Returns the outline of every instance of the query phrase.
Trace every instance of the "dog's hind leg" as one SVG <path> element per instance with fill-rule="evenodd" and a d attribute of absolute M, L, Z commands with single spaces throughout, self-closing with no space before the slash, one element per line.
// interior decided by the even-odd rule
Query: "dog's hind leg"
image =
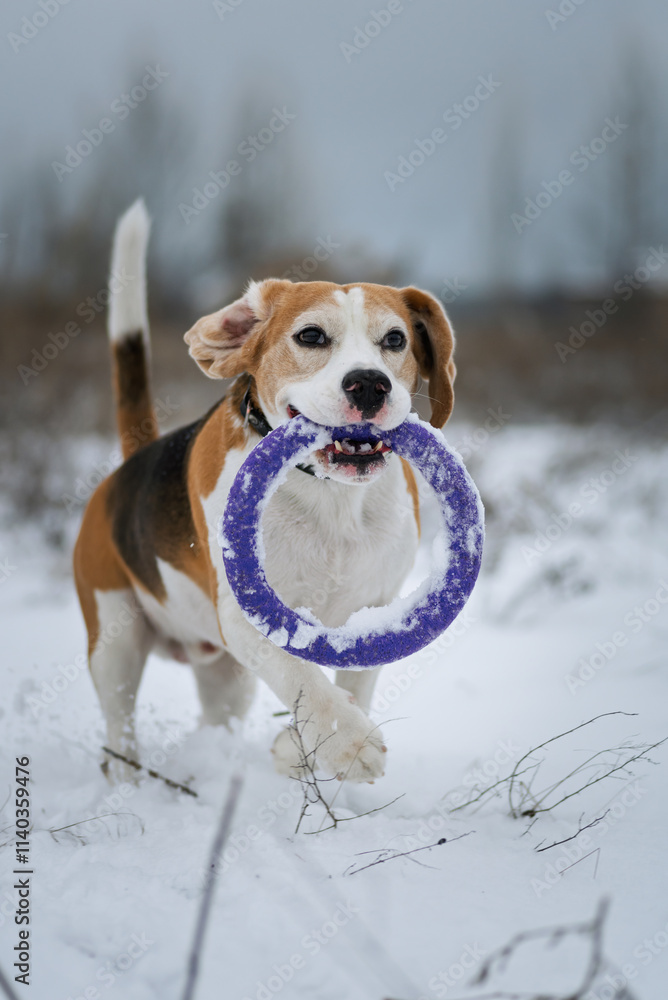
<path fill-rule="evenodd" d="M 113 543 L 108 519 L 107 498 L 111 480 L 106 480 L 98 488 L 89 501 L 74 552 L 73 567 L 77 590 L 88 634 L 88 656 L 91 673 L 106 725 L 106 746 L 136 761 L 136 748 L 134 732 L 134 705 L 145 661 L 153 643 L 155 634 L 137 600 L 127 571 Z M 135 779 L 137 772 L 116 759 L 108 759 L 104 766 L 111 781 Z"/>
<path fill-rule="evenodd" d="M 256 687 L 256 678 L 252 673 L 242 666 L 228 652 L 224 652 L 218 658 L 203 662 L 191 661 L 197 684 L 202 708 L 201 725 L 224 725 L 229 727 L 230 721 L 233 717 L 243 719 L 253 699 Z"/>
<path fill-rule="evenodd" d="M 135 702 L 145 663 L 153 641 L 153 629 L 147 621 L 131 588 L 121 590 L 99 591 L 94 594 L 98 613 L 98 633 L 89 657 L 91 673 L 106 725 L 106 746 L 132 760 L 137 760 L 137 751 L 134 721 Z M 104 766 L 109 778 L 114 782 L 136 779 L 137 771 L 115 758 L 110 758 Z"/>

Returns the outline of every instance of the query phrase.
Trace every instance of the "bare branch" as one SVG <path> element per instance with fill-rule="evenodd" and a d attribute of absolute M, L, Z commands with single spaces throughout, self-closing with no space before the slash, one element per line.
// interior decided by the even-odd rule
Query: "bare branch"
<path fill-rule="evenodd" d="M 601 782 L 633 774 L 631 766 L 639 761 L 655 763 L 648 754 L 668 741 L 668 737 L 651 744 L 633 744 L 628 740 L 618 746 L 605 748 L 589 754 L 583 761 L 567 773 L 539 791 L 533 791 L 539 772 L 546 758 L 533 758 L 538 751 L 604 718 L 612 716 L 633 716 L 637 714 L 620 711 L 614 711 L 601 714 L 549 739 L 527 751 L 516 763 L 508 775 L 499 779 L 449 811 L 456 812 L 483 802 L 488 796 L 498 795 L 502 788 L 506 790 L 510 815 L 514 818 L 527 818 L 531 820 L 523 835 L 530 831 L 540 816 L 549 813 Z M 570 837 L 545 847 L 542 839 L 536 850 L 543 851 L 576 838 L 582 831 L 595 826 L 606 816 L 606 812 L 582 826 L 583 813 L 580 817 L 578 831 Z M 568 782 L 578 786 L 558 797 L 554 794 Z"/>
<path fill-rule="evenodd" d="M 192 1000 L 199 972 L 200 958 L 213 898 L 218 862 L 228 836 L 242 786 L 242 776 L 238 774 L 232 777 L 217 831 L 211 848 L 204 889 L 189 958 L 186 982 L 182 1000 Z"/>
<path fill-rule="evenodd" d="M 493 973 L 505 971 L 516 950 L 527 941 L 544 940 L 547 947 L 554 946 L 567 936 L 579 936 L 590 940 L 590 950 L 587 964 L 581 983 L 573 990 L 567 993 L 534 993 L 497 991 L 469 998 L 469 1000 L 584 1000 L 585 996 L 594 986 L 599 975 L 610 967 L 604 956 L 603 945 L 603 932 L 609 906 L 609 901 L 605 899 L 600 902 L 592 921 L 572 925 L 521 932 L 516 935 L 505 945 L 487 957 L 471 983 L 473 987 L 487 982 Z M 626 993 L 626 1000 L 632 1000 L 631 994 Z"/>
<path fill-rule="evenodd" d="M 480 801 L 486 796 L 498 788 L 506 785 L 509 780 L 510 776 L 506 776 L 483 789 L 477 795 L 463 803 L 448 810 L 453 813 L 469 807 L 474 804 Z M 518 776 L 538 767 L 541 762 L 537 762 L 527 766 L 523 771 L 518 772 Z"/>
<path fill-rule="evenodd" d="M 559 841 L 556 841 L 549 845 L 545 846 L 536 845 L 535 849 L 538 853 L 569 842 L 577 838 L 584 831 L 593 827 L 603 820 L 611 810 L 607 809 L 603 814 L 585 825 L 581 825 L 583 814 L 580 816 L 578 830 L 570 836 Z"/>
<path fill-rule="evenodd" d="M 380 806 L 373 808 L 361 813 L 346 817 L 336 816 L 336 821 L 329 826 L 325 827 L 321 827 L 316 831 L 306 831 L 305 835 L 315 835 L 321 832 L 325 832 L 336 827 L 340 823 L 346 822 L 362 818 L 383 810 L 387 808 L 404 797 L 406 793 L 402 793 L 393 799 Z"/>
<path fill-rule="evenodd" d="M 512 799 L 514 787 L 514 782 L 518 776 L 518 769 L 526 760 L 539 750 L 544 748 L 552 743 L 586 727 L 603 718 L 618 715 L 622 715 L 631 717 L 635 716 L 639 713 L 630 713 L 619 710 L 610 712 L 603 713 L 593 718 L 551 738 L 531 749 L 522 757 L 518 760 L 509 777 L 509 791 L 508 791 L 510 811 L 513 818 L 517 818 Z"/>
<path fill-rule="evenodd" d="M 162 781 L 168 786 L 181 791 L 193 797 L 198 797 L 197 792 L 184 785 L 174 781 L 143 765 L 127 757 L 122 754 L 103 745 L 102 750 L 112 756 L 124 762 L 138 771 L 145 771 L 149 776 Z"/>
<path fill-rule="evenodd" d="M 379 864 L 402 857 L 406 857 L 410 858 L 414 854 L 461 839 L 475 833 L 475 831 L 470 831 L 449 839 L 443 837 L 433 844 L 420 847 L 409 851 L 403 852 L 391 849 L 386 849 L 379 852 L 374 852 L 370 851 L 360 852 L 357 856 L 373 853 L 377 853 L 378 857 L 374 861 L 355 869 L 352 864 L 342 873 L 345 875 L 353 875 Z M 417 860 L 412 857 L 411 860 Z"/>
<path fill-rule="evenodd" d="M 142 820 L 135 813 L 129 812 L 111 812 L 88 818 L 65 825 L 59 828 L 48 828 L 48 832 L 58 844 L 59 840 L 56 834 L 63 832 L 67 833 L 72 832 L 71 834 L 79 843 L 84 844 L 87 842 L 85 836 L 81 833 L 73 832 L 75 828 L 88 823 L 92 823 L 110 818 L 131 818 L 135 820 L 143 834 L 145 830 Z M 102 822 L 103 826 L 110 834 L 113 838 L 113 832 L 107 827 L 106 823 Z M 117 831 L 117 836 L 122 835 Z"/>
<path fill-rule="evenodd" d="M 658 742 L 640 749 L 638 753 L 627 759 L 620 764 L 612 768 L 601 775 L 587 782 L 576 790 L 564 796 L 556 802 L 548 806 L 532 809 L 519 814 L 524 815 L 533 816 L 539 813 L 551 811 L 566 801 L 578 795 L 586 789 L 592 787 L 600 782 L 609 778 L 614 774 L 625 770 L 632 763 L 639 760 L 649 761 L 645 754 L 668 741 L 668 737 Z M 568 777 L 578 773 L 579 768 L 576 768 Z M 613 748 L 613 750 L 607 752 L 615 752 L 618 748 Z"/>

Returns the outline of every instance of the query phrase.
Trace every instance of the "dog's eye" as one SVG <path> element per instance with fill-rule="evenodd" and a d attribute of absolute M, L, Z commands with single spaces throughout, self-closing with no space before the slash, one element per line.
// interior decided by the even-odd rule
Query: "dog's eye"
<path fill-rule="evenodd" d="M 312 347 L 328 345 L 329 341 L 324 331 L 320 328 L 316 326 L 308 326 L 298 332 L 294 337 L 297 342 L 305 346 Z"/>
<path fill-rule="evenodd" d="M 384 348 L 395 351 L 400 351 L 406 346 L 406 338 L 403 332 L 399 330 L 390 330 L 384 337 L 381 342 L 381 347 Z"/>

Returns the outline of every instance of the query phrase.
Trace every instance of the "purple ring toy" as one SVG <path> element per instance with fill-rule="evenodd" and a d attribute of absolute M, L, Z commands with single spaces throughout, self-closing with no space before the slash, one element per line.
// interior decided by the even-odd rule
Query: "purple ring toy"
<path fill-rule="evenodd" d="M 271 432 L 258 443 L 246 459 L 232 484 L 219 531 L 227 579 L 246 619 L 271 642 L 298 657 L 333 668 L 366 669 L 401 659 L 423 648 L 444 632 L 464 607 L 478 576 L 482 553 L 484 514 L 479 494 L 458 454 L 448 447 L 442 433 L 411 414 L 404 423 L 388 432 L 373 426 L 373 433 L 420 471 L 437 496 L 441 513 L 441 529 L 434 543 L 433 564 L 430 576 L 407 597 L 398 597 L 384 608 L 364 608 L 352 614 L 344 626 L 326 627 L 307 608 L 288 609 L 267 582 L 262 562 L 261 517 L 269 498 L 287 476 L 289 468 L 304 460 L 309 453 L 330 444 L 334 438 L 352 437 L 361 433 L 361 427 L 327 428 L 314 424 L 300 414 Z M 363 429 L 367 437 L 370 429 L 367 423 Z"/>

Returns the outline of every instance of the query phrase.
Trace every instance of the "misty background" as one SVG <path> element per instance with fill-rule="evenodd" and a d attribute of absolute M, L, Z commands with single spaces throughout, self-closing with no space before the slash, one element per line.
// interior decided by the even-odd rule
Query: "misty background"
<path fill-rule="evenodd" d="M 166 403 L 166 428 L 196 417 L 222 393 L 189 360 L 181 336 L 198 317 L 234 299 L 249 279 L 269 276 L 421 285 L 442 298 L 458 336 L 457 419 L 483 425 L 490 408 L 516 423 L 548 420 L 639 426 L 645 434 L 665 434 L 668 294 L 666 165 L 668 161 L 668 11 L 659 0 L 562 0 L 558 3 L 419 0 L 325 4 L 252 0 L 153 3 L 45 0 L 2 10 L 0 250 L 0 375 L 3 484 L 22 514 L 53 507 L 53 466 L 70 468 L 59 450 L 71 435 L 113 434 L 105 319 L 110 241 L 116 216 L 142 194 L 154 221 L 148 270 L 155 394 Z"/>
<path fill-rule="evenodd" d="M 114 997 L 171 1000 L 180 993 L 208 849 L 231 773 L 249 765 L 230 844 L 235 855 L 212 901 L 198 997 L 262 997 L 314 928 L 333 926 L 336 895 L 357 905 L 361 917 L 286 982 L 285 997 L 433 997 L 464 994 L 464 949 L 502 958 L 483 984 L 489 995 L 665 1000 L 668 977 L 666 723 L 668 624 L 668 4 L 660 0 L 21 0 L 0 9 L 0 487 L 1 775 L 13 775 L 17 753 L 31 758 L 35 865 L 34 998 L 101 996 L 100 972 L 119 971 Z M 197 419 L 224 393 L 227 383 L 207 379 L 189 357 L 182 336 L 201 316 L 235 299 L 252 276 L 416 284 L 440 297 L 457 332 L 456 402 L 445 436 L 460 453 L 485 502 L 486 538 L 481 574 L 466 611 L 425 652 L 384 667 L 372 711 L 390 743 L 388 774 L 373 787 L 338 784 L 328 801 L 351 822 L 308 838 L 297 833 L 300 787 L 275 775 L 269 748 L 286 720 L 280 704 L 263 684 L 243 729 L 200 726 L 194 676 L 183 664 L 150 658 L 138 699 L 139 760 L 198 793 L 194 799 L 151 778 L 120 797 L 99 771 L 105 730 L 85 658 L 85 632 L 71 573 L 72 549 L 86 502 L 121 460 L 112 404 L 106 322 L 111 241 L 116 218 L 140 195 L 154 221 L 148 261 L 153 393 L 161 432 Z M 422 541 L 412 581 L 426 573 L 439 514 L 426 488 L 421 498 Z M 15 852 L 11 796 L 0 811 L 0 851 Z M 507 773 L 519 766 L 523 804 L 508 815 Z M 17 937 L 0 938 L 0 966 L 12 970 Z M 471 809 L 448 813 L 454 790 L 472 796 Z M 152 947 L 128 968 L 130 938 Z M 589 923 L 604 899 L 611 900 L 606 927 Z M 401 857 L 439 837 L 432 853 Z M 428 390 L 422 387 L 415 406 L 426 416 Z M 298 798 L 273 812 L 291 786 Z M 553 928 L 543 946 L 535 928 Z"/>

